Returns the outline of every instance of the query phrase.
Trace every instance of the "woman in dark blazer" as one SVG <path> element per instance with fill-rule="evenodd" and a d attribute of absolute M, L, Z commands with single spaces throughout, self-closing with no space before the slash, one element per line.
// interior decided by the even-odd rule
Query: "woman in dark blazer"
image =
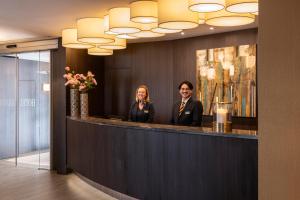
<path fill-rule="evenodd" d="M 133 103 L 130 108 L 129 115 L 129 121 L 138 122 L 150 123 L 153 122 L 154 114 L 154 107 L 152 103 L 150 102 L 149 91 L 147 87 L 148 86 L 142 85 L 138 87 L 136 91 L 136 99 Z"/>

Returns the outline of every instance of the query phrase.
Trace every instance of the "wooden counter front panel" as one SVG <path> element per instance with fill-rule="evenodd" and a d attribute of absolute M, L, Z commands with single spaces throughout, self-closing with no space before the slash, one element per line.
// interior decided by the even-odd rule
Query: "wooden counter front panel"
<path fill-rule="evenodd" d="M 129 127 L 121 128 L 116 126 L 91 124 L 68 119 L 68 167 L 76 171 L 82 175 L 100 184 L 120 192 L 139 199 L 147 199 L 151 200 L 162 199 L 196 200 L 194 199 L 213 200 L 257 200 L 257 140 L 241 138 L 235 138 L 189 134 L 180 134 L 176 133 L 133 128 Z"/>

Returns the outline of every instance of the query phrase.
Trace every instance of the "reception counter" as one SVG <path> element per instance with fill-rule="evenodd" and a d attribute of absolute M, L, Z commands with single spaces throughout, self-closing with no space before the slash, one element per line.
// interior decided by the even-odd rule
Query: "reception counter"
<path fill-rule="evenodd" d="M 209 128 L 204 128 L 128 122 L 100 118 L 74 119 L 67 117 L 67 167 L 71 169 L 90 180 L 113 190 L 138 199 L 161 200 L 194 200 L 198 199 L 209 200 L 258 200 L 258 172 L 257 167 L 258 156 L 256 131 L 234 130 L 230 134 L 216 133 Z"/>

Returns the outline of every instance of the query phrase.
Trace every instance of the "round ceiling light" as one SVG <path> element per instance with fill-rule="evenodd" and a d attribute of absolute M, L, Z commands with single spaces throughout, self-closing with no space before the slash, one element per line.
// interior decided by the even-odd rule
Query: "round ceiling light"
<path fill-rule="evenodd" d="M 78 41 L 87 43 L 100 44 L 109 43 L 114 42 L 114 36 L 105 34 L 104 31 L 104 20 L 101 18 L 83 18 L 78 20 L 77 19 L 78 37 Z"/>
<path fill-rule="evenodd" d="M 130 11 L 131 21 L 138 23 L 156 23 L 158 20 L 158 10 L 157 3 L 156 1 L 148 0 L 142 0 L 140 1 L 135 1 L 131 3 L 130 4 Z"/>
<path fill-rule="evenodd" d="M 198 12 L 205 12 L 203 13 L 210 12 L 215 12 L 224 9 L 225 5 L 225 0 L 189 0 L 189 8 L 191 11 Z"/>
<path fill-rule="evenodd" d="M 62 32 L 62 46 L 66 47 L 67 48 L 84 49 L 90 48 L 94 47 L 94 45 L 80 42 L 77 40 L 77 29 L 64 29 Z"/>
<path fill-rule="evenodd" d="M 205 24 L 205 19 L 206 21 L 205 14 L 206 13 L 199 13 L 199 18 L 198 23 L 201 24 Z"/>
<path fill-rule="evenodd" d="M 115 42 L 113 43 L 111 43 L 97 46 L 100 48 L 107 49 L 117 50 L 120 49 L 125 49 L 126 47 L 126 39 L 115 38 Z"/>
<path fill-rule="evenodd" d="M 228 12 L 239 13 L 253 13 L 258 12 L 258 9 L 259 5 L 258 0 L 227 0 L 226 3 L 226 9 Z"/>
<path fill-rule="evenodd" d="M 154 28 L 150 31 L 157 33 L 167 34 L 172 33 L 177 33 L 183 31 L 180 29 L 175 30 L 177 29 L 166 29 L 158 27 L 156 28 Z"/>
<path fill-rule="evenodd" d="M 255 20 L 255 16 L 251 14 L 243 14 L 231 13 L 224 10 L 221 11 L 209 13 L 206 14 L 206 24 L 213 26 L 226 26 L 228 27 L 233 26 L 237 26 L 246 25 L 254 22 Z"/>
<path fill-rule="evenodd" d="M 135 37 L 142 38 L 161 37 L 165 35 L 166 34 L 162 33 L 158 33 L 150 31 L 154 28 L 157 28 L 157 23 L 152 23 L 150 24 L 141 24 L 141 27 L 142 31 L 137 33 L 131 34 L 130 35 Z"/>
<path fill-rule="evenodd" d="M 88 54 L 91 55 L 102 56 L 106 56 L 113 55 L 113 50 L 107 49 L 103 49 L 96 47 L 88 49 Z"/>
<path fill-rule="evenodd" d="M 109 31 L 119 34 L 127 34 L 139 32 L 140 30 L 137 23 L 130 21 L 130 8 L 122 7 L 118 7 L 120 8 L 113 8 L 109 10 Z"/>
<path fill-rule="evenodd" d="M 169 29 L 189 29 L 194 28 L 198 26 L 198 13 L 194 12 L 191 12 L 188 8 L 188 0 L 158 0 L 158 23 L 160 28 Z"/>
<path fill-rule="evenodd" d="M 116 36 L 117 38 L 124 39 L 138 39 L 138 37 L 133 36 L 126 34 L 120 34 Z"/>
<path fill-rule="evenodd" d="M 113 35 L 117 35 L 118 34 L 110 31 L 109 30 L 109 15 L 105 15 L 104 18 L 104 32 L 107 34 Z"/>

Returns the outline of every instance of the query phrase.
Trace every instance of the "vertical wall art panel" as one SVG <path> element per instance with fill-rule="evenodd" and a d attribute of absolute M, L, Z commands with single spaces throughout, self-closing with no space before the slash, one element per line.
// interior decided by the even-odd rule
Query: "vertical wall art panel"
<path fill-rule="evenodd" d="M 205 115 L 211 115 L 212 103 L 216 101 L 223 102 L 233 102 L 233 115 L 243 117 L 256 117 L 256 44 L 252 44 L 250 45 L 244 45 L 212 49 L 198 50 L 196 51 L 197 67 L 197 97 L 203 104 Z"/>

